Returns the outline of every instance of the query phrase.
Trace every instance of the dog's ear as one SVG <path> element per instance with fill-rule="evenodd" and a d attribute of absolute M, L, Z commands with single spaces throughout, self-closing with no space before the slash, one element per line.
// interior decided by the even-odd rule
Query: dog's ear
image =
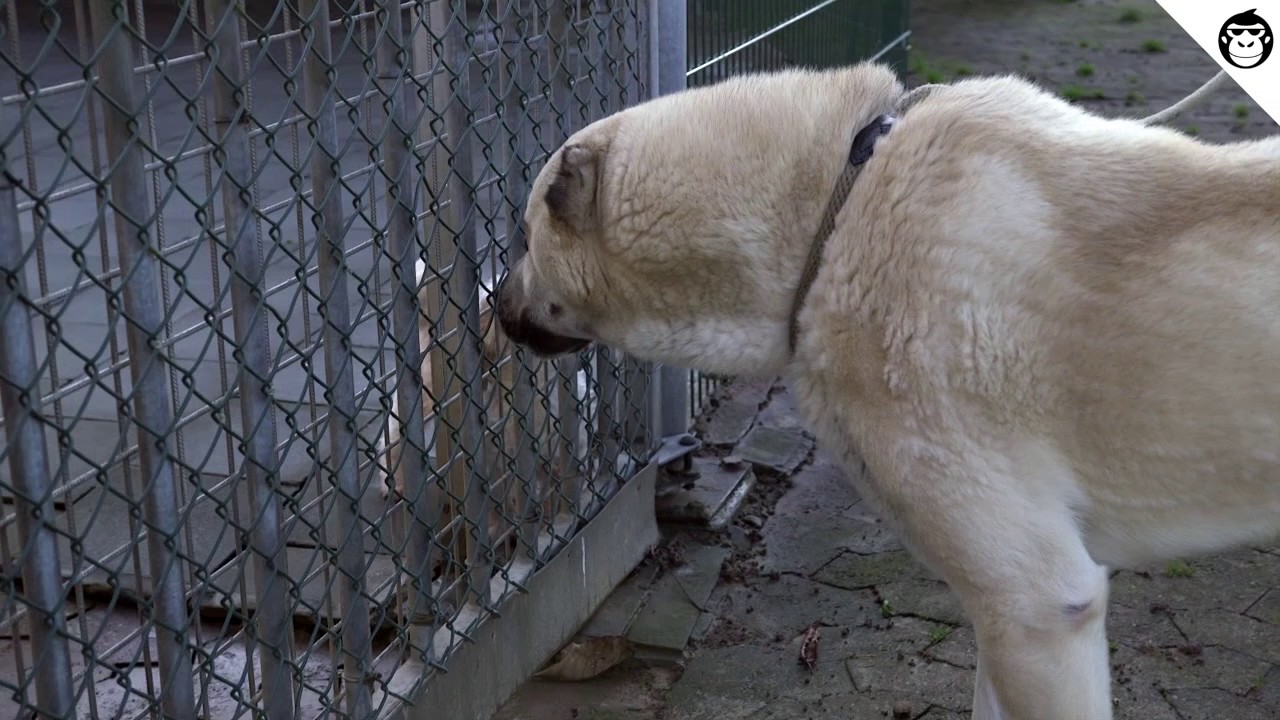
<path fill-rule="evenodd" d="M 560 153 L 558 170 L 546 192 L 545 200 L 553 218 L 580 232 L 591 226 L 595 218 L 598 169 L 601 153 L 596 149 L 584 144 L 572 144 L 564 147 Z"/>

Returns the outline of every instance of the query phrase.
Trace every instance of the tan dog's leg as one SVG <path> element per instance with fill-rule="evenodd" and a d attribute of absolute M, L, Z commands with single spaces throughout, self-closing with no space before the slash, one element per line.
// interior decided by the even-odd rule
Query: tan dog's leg
<path fill-rule="evenodd" d="M 1001 471 L 1019 464 L 999 457 L 971 465 L 974 453 L 971 445 L 964 453 L 948 453 L 884 476 L 889 481 L 873 483 L 901 522 L 915 552 L 938 571 L 960 599 L 975 626 L 980 668 L 975 684 L 974 720 L 1109 720 L 1112 716 L 1109 661 L 1105 630 L 1108 579 L 1106 571 L 1089 557 L 1069 507 L 1058 494 L 1063 484 L 1037 477 L 1003 476 Z M 1051 466 L 1038 472 L 1064 472 Z"/>

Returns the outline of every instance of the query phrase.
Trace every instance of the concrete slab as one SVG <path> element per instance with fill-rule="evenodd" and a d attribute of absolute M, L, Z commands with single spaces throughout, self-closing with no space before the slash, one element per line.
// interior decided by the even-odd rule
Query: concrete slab
<path fill-rule="evenodd" d="M 699 435 L 708 446 L 731 448 L 742 439 L 755 422 L 757 416 L 766 403 L 774 384 L 774 380 L 734 382 L 715 397 L 716 408 L 700 429 Z"/>
<path fill-rule="evenodd" d="M 697 545 L 684 552 L 682 565 L 669 569 L 655 584 L 644 607 L 638 614 L 627 633 L 627 637 L 643 649 L 650 648 L 674 652 L 684 651 L 704 606 L 719 577 L 721 567 L 729 552 L 725 547 Z"/>
<path fill-rule="evenodd" d="M 756 424 L 736 446 L 734 454 L 761 469 L 784 475 L 792 474 L 808 456 L 813 448 L 813 441 L 799 430 Z"/>

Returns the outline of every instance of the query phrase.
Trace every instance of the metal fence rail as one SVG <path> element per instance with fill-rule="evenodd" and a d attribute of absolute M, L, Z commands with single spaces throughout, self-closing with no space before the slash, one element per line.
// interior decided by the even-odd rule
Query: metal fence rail
<path fill-rule="evenodd" d="M 372 717 L 417 689 L 389 685 L 394 670 L 409 657 L 437 672 L 479 623 L 608 502 L 653 450 L 646 369 L 603 349 L 548 366 L 513 352 L 491 317 L 487 291 L 524 246 L 519 219 L 526 188 L 547 155 L 577 128 L 645 97 L 647 4 L 641 0 L 71 0 L 4 3 L 0 40 L 0 577 L 0 717 Z"/>

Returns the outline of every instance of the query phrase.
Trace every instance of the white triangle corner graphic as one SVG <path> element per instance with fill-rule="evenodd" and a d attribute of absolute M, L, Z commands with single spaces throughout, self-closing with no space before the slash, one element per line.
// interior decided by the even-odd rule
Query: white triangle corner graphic
<path fill-rule="evenodd" d="M 1280 122 L 1280 50 L 1276 49 L 1276 33 L 1280 28 L 1280 0 L 1224 0 L 1220 2 L 1208 2 L 1204 0 L 1156 0 L 1164 9 L 1241 88 L 1275 121 Z"/>

